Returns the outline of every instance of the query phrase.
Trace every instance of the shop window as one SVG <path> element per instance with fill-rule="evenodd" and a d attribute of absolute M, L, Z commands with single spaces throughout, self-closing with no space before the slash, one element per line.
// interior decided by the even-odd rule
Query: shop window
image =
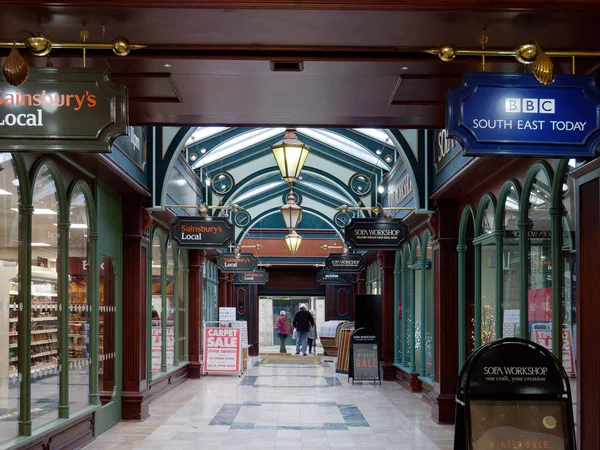
<path fill-rule="evenodd" d="M 496 264 L 497 252 L 496 237 L 492 235 L 495 228 L 494 217 L 495 213 L 494 204 L 490 196 L 486 195 L 481 202 L 478 216 L 479 220 L 477 232 L 478 236 L 476 240 L 479 263 L 479 284 L 477 285 L 476 300 L 480 304 L 476 304 L 475 329 L 479 334 L 478 338 L 475 343 L 476 347 L 488 343 L 496 337 L 496 307 L 497 271 Z"/>
<path fill-rule="evenodd" d="M 514 185 L 510 182 L 506 197 L 502 203 L 503 207 L 502 215 L 504 223 L 503 252 L 502 269 L 502 311 L 503 315 L 502 320 L 502 337 L 519 337 L 520 323 L 520 275 L 521 267 L 518 232 L 519 203 L 520 201 L 518 192 Z"/>
<path fill-rule="evenodd" d="M 58 418 L 59 394 L 59 371 L 68 369 L 59 362 L 59 303 L 64 304 L 59 298 L 58 273 L 59 228 L 58 224 L 59 202 L 55 179 L 47 166 L 42 166 L 37 173 L 33 188 L 33 206 L 31 251 L 32 255 L 31 316 L 31 384 L 30 391 L 33 428 L 38 428 Z M 15 355 L 10 362 L 16 362 L 19 358 Z"/>
<path fill-rule="evenodd" d="M 152 241 L 152 254 L 151 265 L 152 273 L 151 306 L 151 369 L 152 373 L 157 373 L 161 371 L 162 353 L 162 318 L 166 315 L 163 309 L 162 294 L 162 268 L 163 252 L 162 233 L 157 231 Z"/>
<path fill-rule="evenodd" d="M 112 259 L 103 256 L 99 270 L 100 279 L 99 290 L 99 320 L 98 331 L 99 337 L 98 350 L 98 384 L 100 393 L 100 397 L 102 404 L 106 404 L 112 400 L 115 393 L 116 381 L 115 375 L 116 309 L 116 293 L 114 264 Z"/>
<path fill-rule="evenodd" d="M 187 322 L 186 318 L 187 314 L 187 283 L 183 280 L 187 280 L 187 265 L 186 250 L 180 248 L 179 253 L 179 258 L 177 282 L 179 287 L 178 292 L 178 311 L 177 315 L 178 319 L 178 331 L 177 335 L 178 343 L 178 359 L 180 362 L 187 361 L 186 342 L 186 338 Z"/>
<path fill-rule="evenodd" d="M 423 293 L 422 286 L 421 253 L 421 245 L 419 239 L 415 238 L 412 243 L 413 254 L 411 263 L 413 294 L 411 299 L 412 303 L 413 321 L 412 319 L 413 346 L 412 350 L 414 357 L 414 364 L 410 366 L 413 371 L 418 371 L 421 369 L 423 360 L 422 354 L 423 338 L 421 325 L 423 320 L 423 308 L 422 297 Z"/>
<path fill-rule="evenodd" d="M 576 219 L 575 186 L 574 179 L 566 173 L 564 174 L 561 192 L 564 215 L 562 221 L 562 269 L 561 304 L 562 348 L 562 356 L 563 366 L 568 375 L 575 377 L 576 373 L 575 363 L 576 359 L 576 344 L 577 338 L 576 315 L 576 241 L 575 237 L 576 227 Z M 570 163 L 567 167 L 567 171 L 572 168 Z"/>
<path fill-rule="evenodd" d="M 413 352 L 412 348 L 413 340 L 413 334 L 412 332 L 414 320 L 412 316 L 412 272 L 410 269 L 410 259 L 411 255 L 410 246 L 406 246 L 404 251 L 405 283 L 405 309 L 403 312 L 403 320 L 404 328 L 403 332 L 406 350 L 403 355 L 403 363 L 407 366 L 411 366 L 413 359 Z"/>
<path fill-rule="evenodd" d="M 175 276 L 174 263 L 177 256 L 174 252 L 173 246 L 171 242 L 169 242 L 167 248 L 166 257 L 167 255 L 166 276 L 166 297 L 164 303 L 166 314 L 162 319 L 165 321 L 165 325 L 162 329 L 164 338 L 163 339 L 163 345 L 166 345 L 166 364 L 168 370 L 174 366 L 174 358 L 175 336 L 174 330 L 176 309 L 176 300 L 174 296 L 175 292 Z"/>
<path fill-rule="evenodd" d="M 549 211 L 550 207 L 550 190 L 551 183 L 545 171 L 540 169 L 535 178 L 528 193 L 528 217 L 530 226 L 527 239 L 528 261 L 527 273 L 528 277 L 527 308 L 527 339 L 536 340 L 536 333 L 551 330 L 552 326 L 552 292 L 551 283 L 552 261 L 551 245 L 552 241 L 550 236 L 551 224 Z"/>
<path fill-rule="evenodd" d="M 19 295 L 20 287 L 18 268 L 18 248 L 20 240 L 20 217 L 18 213 L 18 207 L 20 203 L 19 188 L 19 180 L 14 169 L 10 153 L 0 153 L 0 285 L 0 303 L 4 306 L 0 308 L 0 412 L 2 418 L 0 424 L 0 444 L 18 435 L 20 388 L 18 367 L 19 331 L 18 312 L 23 300 Z"/>
<path fill-rule="evenodd" d="M 433 378 L 434 356 L 434 286 L 433 259 L 432 248 L 430 239 L 426 240 L 426 253 L 424 256 L 426 262 L 424 274 L 425 278 L 424 307 L 424 375 L 429 378 Z"/>
<path fill-rule="evenodd" d="M 88 301 L 88 234 L 89 230 L 88 213 L 85 196 L 80 186 L 77 185 L 71 195 L 69 219 L 70 223 L 69 236 L 69 308 L 68 360 L 69 382 L 69 411 L 73 413 L 84 408 L 89 405 L 90 349 L 90 305 Z"/>

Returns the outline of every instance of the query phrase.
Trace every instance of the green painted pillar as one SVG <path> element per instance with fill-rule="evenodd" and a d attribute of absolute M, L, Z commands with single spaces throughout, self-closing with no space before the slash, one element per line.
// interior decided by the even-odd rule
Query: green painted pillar
<path fill-rule="evenodd" d="M 551 256 L 552 296 L 552 353 L 562 362 L 562 298 L 563 266 L 564 262 L 562 256 L 562 226 L 563 208 L 550 208 L 551 226 L 551 238 L 552 252 Z"/>
<path fill-rule="evenodd" d="M 32 270 L 31 266 L 32 252 L 31 247 L 33 206 L 20 204 L 19 208 L 20 224 L 20 239 L 23 244 L 19 246 L 18 253 L 19 262 L 18 277 L 19 282 L 18 345 L 18 372 L 21 377 L 19 407 L 20 411 L 19 420 L 19 435 L 30 436 L 32 431 L 31 410 L 31 288 Z"/>
<path fill-rule="evenodd" d="M 184 322 L 184 351 L 183 355 L 186 362 L 189 361 L 189 349 L 188 345 L 189 327 L 189 319 L 188 321 L 189 313 L 189 272 L 188 259 L 186 256 L 185 261 L 185 265 L 183 269 L 184 309 L 185 307 Z M 200 312 L 201 316 L 200 320 L 202 320 L 202 311 Z M 184 251 L 188 250 L 181 250 Z"/>
<path fill-rule="evenodd" d="M 69 240 L 70 220 L 59 220 L 58 225 L 59 230 L 58 281 L 58 295 L 59 305 L 58 320 L 59 324 L 58 328 L 59 344 L 59 402 L 58 406 L 59 418 L 63 419 L 69 417 L 69 317 L 70 313 L 69 296 Z"/>
<path fill-rule="evenodd" d="M 399 339 L 400 325 L 398 320 L 399 298 L 401 286 L 400 287 L 401 279 L 401 271 L 397 262 L 396 262 L 393 274 L 394 274 L 394 338 L 394 364 L 398 364 L 400 362 L 399 357 Z M 396 254 L 400 253 L 400 259 L 401 257 L 401 252 L 397 251 Z"/>
<path fill-rule="evenodd" d="M 168 314 L 167 293 L 167 251 L 164 249 L 161 260 L 161 303 L 162 307 L 161 322 L 161 372 L 167 372 L 167 320 Z"/>
<path fill-rule="evenodd" d="M 466 307 L 465 303 L 466 291 L 465 264 L 467 246 L 463 244 L 459 244 L 457 247 L 458 259 L 458 347 L 458 370 L 460 371 L 464 365 L 466 345 L 465 332 L 466 328 L 465 325 Z"/>
<path fill-rule="evenodd" d="M 500 339 L 503 335 L 503 284 L 504 286 L 503 277 L 503 230 L 498 230 L 493 233 L 496 238 L 496 297 L 495 320 L 495 339 Z"/>
<path fill-rule="evenodd" d="M 402 325 L 401 329 L 402 337 L 401 343 L 402 355 L 402 364 L 405 368 L 407 364 L 407 318 L 406 313 L 408 305 L 409 299 L 406 297 L 408 296 L 407 289 L 407 270 L 403 261 L 401 270 L 402 290 Z"/>
<path fill-rule="evenodd" d="M 101 405 L 98 386 L 98 377 L 99 333 L 99 271 L 100 266 L 97 248 L 98 232 L 88 232 L 88 262 L 89 260 L 87 279 L 88 286 L 87 297 L 90 308 L 90 314 L 89 318 L 90 324 L 90 377 L 89 400 L 90 405 Z"/>
<path fill-rule="evenodd" d="M 481 345 L 481 331 L 482 309 L 482 292 L 481 283 L 482 251 L 481 244 L 477 244 L 475 247 L 474 258 L 474 286 L 475 290 L 474 309 L 474 350 L 478 349 Z"/>
<path fill-rule="evenodd" d="M 174 260 L 173 274 L 174 280 L 174 290 L 173 294 L 174 302 L 174 322 L 173 326 L 174 330 L 174 345 L 173 366 L 179 366 L 179 297 L 179 288 L 180 290 L 179 281 L 179 261 L 178 252 L 175 252 L 175 248 L 173 248 Z"/>
<path fill-rule="evenodd" d="M 410 300 L 411 304 L 410 313 L 411 324 L 410 329 L 410 351 L 411 357 L 410 366 L 410 370 L 412 373 L 416 373 L 415 348 L 415 333 L 416 329 L 415 318 L 415 282 L 416 278 L 414 269 L 410 269 L 411 283 L 412 288 L 411 291 L 411 296 Z"/>
<path fill-rule="evenodd" d="M 146 280 L 147 284 L 146 288 L 147 298 L 143 300 L 146 302 L 146 309 L 147 313 L 146 318 L 146 365 L 147 373 L 146 377 L 147 385 L 148 387 L 152 381 L 152 372 L 153 374 L 152 365 L 152 284 L 153 244 L 153 240 L 150 240 L 149 247 L 147 250 L 147 260 L 146 273 L 147 275 Z"/>
<path fill-rule="evenodd" d="M 518 220 L 520 259 L 520 310 L 519 325 L 520 330 L 519 337 L 525 339 L 529 339 L 528 332 L 528 288 L 529 278 L 528 274 L 529 270 L 528 239 L 527 232 L 530 230 L 531 220 Z M 527 214 L 527 211 L 522 211 L 521 214 Z"/>
<path fill-rule="evenodd" d="M 421 324 L 420 328 L 421 346 L 420 350 L 421 356 L 421 366 L 419 369 L 420 376 L 425 376 L 426 370 L 426 350 L 425 345 L 426 323 L 427 318 L 426 309 L 426 290 L 427 286 L 426 281 L 426 262 L 427 264 L 426 251 L 422 256 L 420 264 L 421 276 Z"/>

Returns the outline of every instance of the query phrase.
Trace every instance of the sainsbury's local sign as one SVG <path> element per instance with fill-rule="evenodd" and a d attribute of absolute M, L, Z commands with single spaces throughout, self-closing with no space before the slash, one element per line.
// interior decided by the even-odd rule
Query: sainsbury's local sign
<path fill-rule="evenodd" d="M 555 81 L 549 85 L 541 85 L 532 74 L 492 73 L 466 73 L 462 87 L 448 91 L 447 136 L 463 143 L 466 156 L 507 156 L 570 157 L 593 157 L 600 143 L 600 92 L 595 83 L 593 76 L 556 75 Z"/>
<path fill-rule="evenodd" d="M 65 69 L 45 68 L 43 69 L 31 69 L 27 81 L 19 87 L 13 87 L 5 83 L 0 83 L 0 151 L 13 151 L 110 152 L 112 143 L 115 138 L 127 134 L 128 114 L 127 89 L 112 82 L 107 72 L 87 69 Z"/>
<path fill-rule="evenodd" d="M 234 233 L 234 226 L 227 218 L 221 217 L 178 217 L 171 228 L 171 239 L 175 240 L 180 248 L 186 248 L 207 249 L 212 248 L 216 249 L 225 248 L 234 243 L 235 238 Z"/>

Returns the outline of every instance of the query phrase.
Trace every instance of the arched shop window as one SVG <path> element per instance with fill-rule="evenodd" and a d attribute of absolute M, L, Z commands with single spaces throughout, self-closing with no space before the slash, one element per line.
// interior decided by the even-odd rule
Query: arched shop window
<path fill-rule="evenodd" d="M 176 334 L 178 344 L 177 348 L 177 352 L 179 364 L 187 361 L 188 349 L 187 349 L 188 323 L 187 317 L 188 305 L 188 268 L 187 249 L 180 249 L 179 252 L 178 273 L 177 277 L 178 281 L 178 293 L 177 298 L 178 306 Z"/>
<path fill-rule="evenodd" d="M 3 304 L 8 304 L 8 309 L 4 309 L 0 322 L 0 340 L 2 351 L 0 355 L 0 403 L 3 409 L 10 411 L 18 411 L 20 402 L 19 372 L 18 363 L 19 345 L 23 345 L 23 336 L 19 335 L 20 327 L 18 320 L 18 309 L 23 300 L 20 296 L 20 290 L 18 259 L 20 237 L 20 216 L 17 208 L 22 203 L 18 176 L 10 153 L 0 153 L 0 259 L 0 297 Z M 4 416 L 0 430 L 0 444 L 7 440 L 18 436 L 18 414 Z"/>
<path fill-rule="evenodd" d="M 402 280 L 403 262 L 403 254 L 402 250 L 397 250 L 395 253 L 394 280 L 395 317 L 394 320 L 395 333 L 394 362 L 396 364 L 400 364 L 402 360 L 402 312 L 403 284 Z"/>
<path fill-rule="evenodd" d="M 549 331 L 552 327 L 552 249 L 550 209 L 551 203 L 551 177 L 544 165 L 538 164 L 532 168 L 525 186 L 523 202 L 525 200 L 527 217 L 526 228 L 521 223 L 521 230 L 525 231 L 521 245 L 525 242 L 527 253 L 527 298 L 527 317 L 523 317 L 527 326 L 525 338 L 536 340 L 536 331 Z"/>
<path fill-rule="evenodd" d="M 163 308 L 162 284 L 163 272 L 163 267 L 166 269 L 163 264 L 164 252 L 164 241 L 163 233 L 157 229 L 154 234 L 152 241 L 151 274 L 152 272 L 151 287 L 150 309 L 151 327 L 151 335 L 150 340 L 151 344 L 150 359 L 150 364 L 152 375 L 161 372 L 163 342 L 162 321 L 165 316 L 165 312 Z"/>
<path fill-rule="evenodd" d="M 423 349 L 423 362 L 420 373 L 431 381 L 433 376 L 434 358 L 434 277 L 432 256 L 433 257 L 430 231 L 426 230 L 423 236 L 423 249 L 421 267 L 422 267 L 424 287 L 423 292 L 423 309 L 422 336 L 424 336 Z"/>
<path fill-rule="evenodd" d="M 480 201 L 476 219 L 475 258 L 476 271 L 478 275 L 475 280 L 475 328 L 474 332 L 475 338 L 475 348 L 487 343 L 494 339 L 496 335 L 497 297 L 497 271 L 496 267 L 497 251 L 497 245 L 495 232 L 495 206 L 494 199 L 490 194 L 486 194 Z"/>
<path fill-rule="evenodd" d="M 368 266 L 367 271 L 367 278 L 366 282 L 367 286 L 367 294 L 377 295 L 381 294 L 381 282 L 380 265 L 378 260 Z"/>
<path fill-rule="evenodd" d="M 203 317 L 204 323 L 218 321 L 218 270 L 216 264 L 206 259 L 205 259 L 203 264 L 204 268 L 204 281 L 203 304 Z"/>
<path fill-rule="evenodd" d="M 163 300 L 164 309 L 166 312 L 161 319 L 163 342 L 166 361 L 166 366 L 167 370 L 174 366 L 174 356 L 175 338 L 174 334 L 175 329 L 176 300 L 175 297 L 175 261 L 177 256 L 174 252 L 173 244 L 169 240 L 166 253 L 166 279 L 165 296 Z"/>
<path fill-rule="evenodd" d="M 69 409 L 71 414 L 88 406 L 89 402 L 90 360 L 90 339 L 91 335 L 90 322 L 91 305 L 88 294 L 88 276 L 89 248 L 88 244 L 89 222 L 89 216 L 85 194 L 81 187 L 78 183 L 71 193 L 69 223 L 69 311 L 68 350 L 69 362 L 68 366 L 69 374 Z"/>
<path fill-rule="evenodd" d="M 520 287 L 521 265 L 520 247 L 518 229 L 520 194 L 517 184 L 512 180 L 505 183 L 500 193 L 499 200 L 499 210 L 496 217 L 497 222 L 503 224 L 501 288 L 502 292 L 502 298 L 501 337 L 520 337 Z"/>
<path fill-rule="evenodd" d="M 412 373 L 416 373 L 421 367 L 423 358 L 421 350 L 423 342 L 421 332 L 422 312 L 422 304 L 421 300 L 422 292 L 422 287 L 421 254 L 421 244 L 419 238 L 415 237 L 412 242 L 411 247 L 411 265 L 410 263 L 412 292 L 411 299 L 411 323 L 409 327 L 411 331 L 411 351 L 412 355 L 410 368 Z"/>
<path fill-rule="evenodd" d="M 408 369 L 411 365 L 413 360 L 413 346 L 414 342 L 413 327 L 414 319 L 412 315 L 412 271 L 410 270 L 411 250 L 410 245 L 405 245 L 403 252 L 403 308 L 402 327 L 404 339 L 402 344 L 403 352 L 403 357 L 402 361 L 404 366 Z"/>
<path fill-rule="evenodd" d="M 58 418 L 59 399 L 60 371 L 66 369 L 59 359 L 63 331 L 59 319 L 59 306 L 65 302 L 59 295 L 60 291 L 58 268 L 60 206 L 56 179 L 47 165 L 42 165 L 38 170 L 33 183 L 32 204 L 33 208 L 31 246 L 32 259 L 31 290 L 31 409 L 41 409 L 44 413 L 32 415 L 33 428 L 38 428 Z M 15 356 L 14 361 L 19 360 Z"/>
<path fill-rule="evenodd" d="M 472 205 L 468 204 L 462 210 L 459 228 L 459 232 L 457 249 L 458 257 L 458 368 L 460 370 L 467 357 L 474 349 L 475 336 L 474 327 L 474 276 L 472 276 L 474 270 L 473 257 L 473 241 L 475 225 L 475 213 Z"/>

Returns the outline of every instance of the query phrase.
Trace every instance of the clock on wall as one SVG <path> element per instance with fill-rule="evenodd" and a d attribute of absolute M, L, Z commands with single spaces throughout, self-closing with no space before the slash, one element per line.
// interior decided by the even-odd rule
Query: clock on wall
<path fill-rule="evenodd" d="M 219 195 L 224 195 L 230 192 L 234 185 L 234 181 L 232 176 L 226 172 L 222 172 L 212 177 L 212 187 L 213 191 Z"/>
<path fill-rule="evenodd" d="M 367 194 L 371 191 L 371 181 L 367 175 L 361 174 L 359 173 L 352 176 L 349 183 L 350 188 L 354 194 L 359 196 L 363 196 Z"/>
<path fill-rule="evenodd" d="M 251 220 L 251 218 L 250 214 L 246 211 L 242 210 L 243 211 L 239 211 L 234 214 L 233 220 L 236 226 L 243 228 L 250 224 Z"/>

